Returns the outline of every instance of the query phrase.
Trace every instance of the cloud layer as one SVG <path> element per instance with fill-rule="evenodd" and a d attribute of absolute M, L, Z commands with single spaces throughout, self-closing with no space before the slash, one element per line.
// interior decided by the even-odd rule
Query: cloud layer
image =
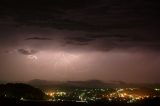
<path fill-rule="evenodd" d="M 23 0 L 1 0 L 0 7 L 0 79 L 6 79 L 8 78 L 17 80 L 37 78 L 41 79 L 71 80 L 97 79 L 106 80 L 122 80 L 134 82 L 142 81 L 143 82 L 160 82 L 159 78 L 160 74 L 160 65 L 159 67 L 160 59 L 160 29 L 160 5 L 158 1 L 154 0 L 79 0 L 41 0 L 37 1 Z M 35 60 L 37 61 L 30 61 Z"/>
<path fill-rule="evenodd" d="M 26 40 L 53 40 L 50 38 L 38 37 L 31 37 L 29 38 L 24 39 Z"/>
<path fill-rule="evenodd" d="M 159 18 L 159 5 L 156 1 L 136 0 L 132 1 L 110 0 L 71 0 L 49 1 L 51 0 L 42 1 L 40 0 L 39 2 L 21 1 L 15 2 L 4 1 L 0 6 L 2 8 L 0 11 L 1 15 L 0 20 L 0 27 L 5 27 L 5 30 L 12 30 L 12 26 L 18 28 L 14 31 L 10 31 L 13 32 L 9 35 L 16 38 L 16 36 L 11 34 L 13 33 L 17 33 L 17 29 L 22 29 L 22 33 L 25 40 L 37 40 L 42 41 L 55 39 L 59 36 L 60 40 L 53 41 L 66 45 L 75 46 L 91 46 L 91 48 L 95 48 L 97 50 L 108 50 L 116 48 L 121 49 L 135 48 L 155 50 L 160 50 L 160 33 L 159 29 L 160 23 Z M 31 36 L 28 37 L 26 33 L 31 30 L 33 30 L 32 33 L 37 33 L 35 37 Z M 4 34 L 4 30 L 1 30 L 2 38 L 9 40 Z M 34 27 L 40 28 L 35 31 Z M 72 32 L 77 32 L 73 36 Z M 52 32 L 52 30 L 57 30 L 56 32 Z M 30 29 L 31 26 L 34 29 Z M 66 33 L 67 30 L 70 33 Z M 62 34 L 57 34 L 57 32 Z M 16 5 L 9 5 L 14 4 Z"/>
<path fill-rule="evenodd" d="M 38 51 L 31 49 L 19 49 L 17 50 L 20 54 L 27 55 L 31 55 L 37 53 Z"/>

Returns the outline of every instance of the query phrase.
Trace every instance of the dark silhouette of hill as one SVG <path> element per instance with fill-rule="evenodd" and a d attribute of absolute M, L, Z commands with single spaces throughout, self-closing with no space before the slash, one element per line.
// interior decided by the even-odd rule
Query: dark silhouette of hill
<path fill-rule="evenodd" d="M 81 88 L 112 88 L 127 87 L 144 87 L 151 88 L 160 87 L 160 84 L 158 84 L 156 83 L 157 84 L 152 83 L 154 84 L 140 83 L 127 83 L 123 81 L 112 81 L 104 82 L 100 80 L 94 80 L 78 81 L 51 81 L 36 79 L 29 81 L 27 84 L 37 87 L 42 88 L 78 88 L 76 87 Z"/>
<path fill-rule="evenodd" d="M 83 83 L 81 84 L 85 83 L 89 84 L 87 83 L 92 84 L 106 84 L 102 81 L 98 80 L 88 80 L 86 81 L 66 81 L 69 83 L 78 83 L 80 84 Z"/>
<path fill-rule="evenodd" d="M 121 84 L 113 83 L 106 83 L 100 80 L 94 80 L 78 81 L 63 81 L 65 82 L 61 81 L 62 82 L 58 81 L 51 81 L 36 79 L 30 81 L 27 83 L 33 86 L 40 87 L 40 88 L 45 86 L 46 87 L 56 87 L 60 88 L 63 87 L 61 88 L 66 87 L 64 88 L 68 87 L 70 88 L 74 87 L 78 87 L 83 88 L 81 87 L 88 88 L 110 88 L 117 87 L 118 84 L 118 86 Z"/>
<path fill-rule="evenodd" d="M 6 81 L 0 80 L 0 84 L 6 84 L 8 82 Z"/>
<path fill-rule="evenodd" d="M 65 83 L 71 86 L 82 87 L 86 87 L 89 88 L 87 87 L 92 88 L 103 87 L 107 87 L 107 84 L 102 81 L 98 80 L 89 80 L 85 81 L 68 81 Z"/>
<path fill-rule="evenodd" d="M 0 97 L 3 98 L 14 98 L 19 99 L 23 98 L 26 99 L 39 100 L 43 100 L 45 97 L 45 95 L 40 89 L 32 87 L 32 86 L 26 84 L 18 83 L 12 84 L 14 83 L 10 83 L 6 84 L 1 84 L 0 87 Z"/>

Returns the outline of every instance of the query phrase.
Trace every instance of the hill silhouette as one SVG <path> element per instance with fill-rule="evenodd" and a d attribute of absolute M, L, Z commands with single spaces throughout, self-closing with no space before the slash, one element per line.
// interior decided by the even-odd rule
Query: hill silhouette
<path fill-rule="evenodd" d="M 62 86 L 62 88 L 64 87 L 67 88 L 65 87 L 73 88 L 71 87 L 75 88 L 73 87 L 88 88 L 111 88 L 117 86 L 117 82 L 116 84 L 114 83 L 106 83 L 100 80 L 94 80 L 78 81 L 51 81 L 36 79 L 29 81 L 27 84 L 41 88 L 46 87 L 54 88 L 55 87 L 61 88 Z M 118 85 L 119 87 L 119 84 Z"/>
<path fill-rule="evenodd" d="M 45 95 L 40 89 L 32 87 L 32 86 L 26 84 L 18 83 L 12 84 L 14 83 L 10 83 L 6 84 L 1 84 L 0 87 L 0 97 L 3 98 L 14 98 L 19 99 L 23 98 L 26 99 L 39 100 L 43 100 L 45 97 Z"/>

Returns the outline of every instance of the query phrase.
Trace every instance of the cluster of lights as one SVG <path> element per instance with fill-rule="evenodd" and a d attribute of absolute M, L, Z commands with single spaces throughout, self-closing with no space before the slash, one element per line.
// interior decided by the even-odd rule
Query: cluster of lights
<path fill-rule="evenodd" d="M 156 91 L 160 91 L 160 89 L 158 88 L 153 89 Z"/>
<path fill-rule="evenodd" d="M 76 89 L 70 92 L 64 92 L 60 91 L 62 92 L 58 91 L 50 92 L 46 92 L 45 94 L 53 98 L 48 100 L 51 101 L 66 101 L 67 96 L 69 98 L 73 98 L 69 101 L 82 102 L 88 103 L 86 102 L 90 101 L 95 101 L 100 99 L 102 98 L 96 96 L 101 92 L 102 93 L 103 93 L 108 89 Z"/>
<path fill-rule="evenodd" d="M 132 103 L 137 101 L 142 100 L 146 98 L 149 98 L 151 96 L 147 95 L 141 95 L 134 93 L 129 93 L 124 90 L 128 90 L 132 91 L 136 89 L 132 88 L 127 88 L 125 89 L 118 89 L 114 92 L 111 93 L 107 95 L 103 95 L 103 97 L 105 97 L 110 101 L 114 100 L 123 101 L 127 101 L 127 103 Z"/>
<path fill-rule="evenodd" d="M 83 102 L 84 102 L 86 103 L 94 101 L 93 102 L 100 100 L 104 100 L 112 102 L 121 102 L 132 103 L 137 102 L 143 100 L 147 98 L 154 97 L 158 97 L 158 95 L 152 95 L 146 92 L 145 94 L 143 91 L 143 90 L 136 88 L 117 88 L 115 89 L 77 89 L 70 91 L 66 92 L 58 91 L 50 92 L 46 92 L 46 96 L 47 95 L 51 97 L 52 97 L 51 101 L 66 101 Z M 156 88 L 152 90 L 159 91 L 160 91 L 160 90 Z"/>
<path fill-rule="evenodd" d="M 66 94 L 66 92 L 49 92 L 45 93 L 45 94 L 51 97 L 60 96 L 65 96 Z"/>

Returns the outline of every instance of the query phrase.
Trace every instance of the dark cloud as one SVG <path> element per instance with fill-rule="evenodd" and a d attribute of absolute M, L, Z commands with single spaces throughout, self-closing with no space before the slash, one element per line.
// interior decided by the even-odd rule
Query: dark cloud
<path fill-rule="evenodd" d="M 31 49 L 18 49 L 17 51 L 22 54 L 25 55 L 31 55 L 37 53 L 38 51 Z"/>
<path fill-rule="evenodd" d="M 85 34 L 87 35 L 83 35 L 69 36 L 64 38 L 66 44 L 73 45 L 79 45 L 84 46 L 82 45 L 86 46 L 84 45 L 89 45 L 89 43 L 102 38 L 107 38 L 108 37 L 107 34 L 102 34 L 104 35 L 100 34 Z"/>
<path fill-rule="evenodd" d="M 109 80 L 111 79 L 116 80 L 135 81 L 142 81 L 146 82 L 151 81 L 159 82 L 160 58 L 159 54 L 160 52 L 160 8 L 160 3 L 156 0 L 40 0 L 36 1 L 30 0 L 0 0 L 0 49 L 3 53 L 0 54 L 0 79 L 31 79 L 35 77 L 45 79 L 67 80 L 67 78 L 74 80 L 83 79 L 81 80 L 96 78 L 104 80 Z M 33 54 L 37 55 L 37 62 L 29 60 L 35 57 Z M 27 59 L 20 55 L 30 56 Z M 140 75 L 139 79 L 137 79 L 137 75 Z M 51 42 L 53 38 L 54 42 Z M 20 67 L 14 67 L 18 65 Z"/>
<path fill-rule="evenodd" d="M 8 17 L 12 19 L 16 22 L 21 26 L 25 25 L 29 26 L 33 25 L 34 26 L 49 27 L 58 29 L 77 30 L 87 31 L 94 32 L 104 31 L 105 32 L 112 29 L 126 29 L 131 28 L 148 26 L 149 27 L 160 22 L 159 19 L 159 6 L 157 2 L 148 0 L 149 1 L 141 0 L 128 1 L 114 0 L 70 0 L 64 1 L 66 0 L 54 1 L 48 0 L 44 1 L 40 0 L 39 2 L 28 2 L 30 1 L 22 2 L 20 1 L 16 2 L 14 1 L 12 6 L 12 2 L 2 3 L 0 5 L 2 9 L 0 10 L 2 19 L 3 18 Z"/>
<path fill-rule="evenodd" d="M 89 42 L 95 39 L 84 37 L 86 36 L 82 37 L 84 36 L 79 37 L 81 36 L 77 37 L 69 37 L 66 39 L 70 41 L 81 42 Z"/>
<path fill-rule="evenodd" d="M 65 39 L 65 44 L 72 45 L 76 45 L 83 46 L 88 45 L 91 41 L 95 40 L 93 38 L 84 36 L 67 36 L 69 37 L 65 37 L 64 41 Z"/>
<path fill-rule="evenodd" d="M 87 46 L 89 47 L 89 51 L 90 50 L 107 51 L 115 49 L 122 50 L 148 50 L 159 51 L 160 49 L 160 39 L 159 37 L 154 35 L 154 37 L 152 36 L 148 36 L 148 34 L 144 35 L 132 34 L 133 35 L 123 34 L 107 34 L 109 33 L 103 34 L 96 34 L 88 33 L 90 34 L 83 35 L 69 36 L 64 38 L 64 41 L 66 45 L 81 46 L 82 46 L 81 48 L 77 48 L 73 47 L 73 49 L 77 50 L 78 49 L 82 49 L 83 51 L 83 45 L 85 49 L 86 45 Z"/>
<path fill-rule="evenodd" d="M 107 37 L 107 34 L 86 34 L 85 36 L 92 39 L 96 39 L 103 38 Z"/>
<path fill-rule="evenodd" d="M 71 41 L 67 41 L 66 40 L 65 45 L 68 45 L 79 46 L 83 46 L 88 45 L 88 42 L 81 42 Z"/>
<path fill-rule="evenodd" d="M 26 40 L 53 40 L 50 38 L 38 37 L 31 37 L 29 38 L 24 39 Z"/>
<path fill-rule="evenodd" d="M 36 2 L 32 1 L 33 2 L 26 0 L 22 1 L 16 0 L 11 2 L 7 0 L 0 4 L 1 9 L 0 10 L 0 28 L 3 28 L 4 23 L 8 25 L 13 24 L 14 27 L 22 28 L 25 33 L 31 30 L 27 27 L 41 27 L 37 32 L 41 37 L 28 37 L 24 36 L 25 40 L 52 40 L 49 38 L 53 38 L 58 35 L 54 33 L 48 33 L 49 31 L 55 29 L 62 33 L 60 34 L 65 41 L 61 40 L 56 42 L 62 43 L 79 46 L 77 45 L 85 46 L 87 45 L 94 49 L 99 50 L 109 50 L 113 48 L 124 49 L 132 48 L 132 47 L 153 49 L 154 50 L 158 50 L 160 45 L 159 40 L 160 42 L 160 35 L 159 37 L 160 32 L 158 28 L 160 27 L 160 20 L 159 22 L 160 15 L 159 10 L 160 6 L 159 3 L 153 0 L 136 0 L 132 1 L 126 0 L 82 0 L 59 0 L 55 1 L 48 0 Z M 64 31 L 70 31 L 71 33 L 77 31 L 76 36 L 71 36 Z M 9 39 L 5 36 L 4 34 L 4 39 Z M 48 30 L 41 31 L 43 28 Z M 23 29 L 24 25 L 27 28 Z M 83 35 L 78 33 L 83 32 Z M 41 36 L 40 32 L 41 33 L 45 34 Z M 72 48 L 75 49 L 80 49 L 78 48 Z"/>

